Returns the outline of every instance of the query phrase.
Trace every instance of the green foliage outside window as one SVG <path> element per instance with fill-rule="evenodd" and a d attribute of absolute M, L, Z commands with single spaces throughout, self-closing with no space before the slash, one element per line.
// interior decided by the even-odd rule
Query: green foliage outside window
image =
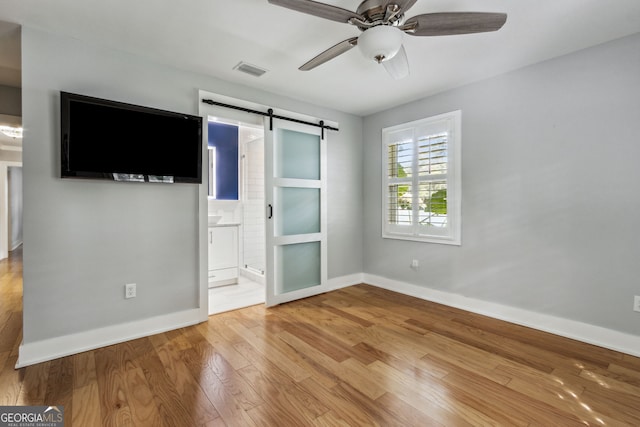
<path fill-rule="evenodd" d="M 399 206 L 403 209 L 411 209 L 411 200 L 407 200 L 404 196 L 409 190 L 409 185 L 398 185 L 398 202 Z M 403 166 L 399 163 L 397 163 L 397 177 L 402 178 L 408 177 L 407 174 Z"/>

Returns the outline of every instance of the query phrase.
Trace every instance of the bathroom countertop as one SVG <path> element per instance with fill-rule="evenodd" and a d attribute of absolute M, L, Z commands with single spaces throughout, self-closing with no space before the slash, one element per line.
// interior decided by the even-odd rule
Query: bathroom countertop
<path fill-rule="evenodd" d="M 236 226 L 240 226 L 240 223 L 225 223 L 227 222 L 223 223 L 209 224 L 208 227 L 227 227 Z"/>

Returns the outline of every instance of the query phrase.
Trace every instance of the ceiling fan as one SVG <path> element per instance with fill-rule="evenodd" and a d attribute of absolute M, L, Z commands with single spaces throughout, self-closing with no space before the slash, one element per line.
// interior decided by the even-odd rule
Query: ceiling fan
<path fill-rule="evenodd" d="M 409 75 L 408 61 L 402 42 L 403 33 L 415 36 L 438 36 L 489 32 L 499 30 L 506 21 L 507 15 L 502 13 L 472 12 L 447 12 L 422 14 L 406 19 L 404 15 L 418 0 L 363 0 L 355 12 L 339 7 L 311 0 L 267 0 L 272 4 L 319 17 L 353 25 L 362 31 L 360 36 L 347 39 L 327 49 L 300 67 L 301 71 L 308 71 L 346 52 L 357 45 L 365 57 L 383 65 L 389 74 L 397 80 Z"/>

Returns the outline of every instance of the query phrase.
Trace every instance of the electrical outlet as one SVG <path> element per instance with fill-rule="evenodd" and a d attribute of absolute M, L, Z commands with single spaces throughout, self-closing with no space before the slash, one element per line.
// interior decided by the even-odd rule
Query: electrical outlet
<path fill-rule="evenodd" d="M 413 259 L 411 263 L 411 267 L 414 268 L 418 268 L 419 266 L 419 261 L 417 259 Z"/>
<path fill-rule="evenodd" d="M 127 299 L 136 297 L 136 284 L 134 283 L 130 284 L 126 284 L 125 287 L 125 298 Z"/>
<path fill-rule="evenodd" d="M 634 296 L 634 303 L 633 310 L 637 312 L 640 312 L 640 296 L 636 296 L 638 295 Z"/>

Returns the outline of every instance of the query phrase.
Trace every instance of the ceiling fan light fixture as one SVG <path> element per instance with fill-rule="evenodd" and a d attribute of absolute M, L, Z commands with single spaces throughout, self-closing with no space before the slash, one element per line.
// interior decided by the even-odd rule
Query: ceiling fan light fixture
<path fill-rule="evenodd" d="M 378 25 L 364 31 L 358 38 L 358 46 L 362 54 L 368 59 L 373 60 L 379 63 L 386 61 L 394 57 L 398 52 L 402 45 L 402 40 L 403 32 L 396 27 L 387 25 Z"/>

